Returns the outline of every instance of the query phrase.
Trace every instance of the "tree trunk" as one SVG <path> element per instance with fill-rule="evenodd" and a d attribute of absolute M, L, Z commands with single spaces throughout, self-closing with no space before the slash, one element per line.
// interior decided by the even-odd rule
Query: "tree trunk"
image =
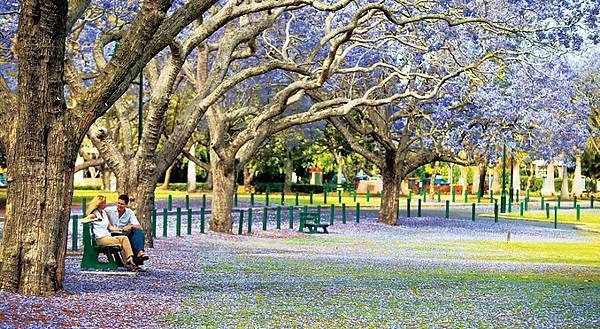
<path fill-rule="evenodd" d="M 108 191 L 110 191 L 110 184 L 111 172 L 107 166 L 103 166 L 101 167 L 102 185 L 102 189 Z"/>
<path fill-rule="evenodd" d="M 398 218 L 397 217 L 397 212 L 399 203 L 400 189 L 401 175 L 397 165 L 391 159 L 385 162 L 388 164 L 386 168 L 382 168 L 382 193 L 379 217 L 378 222 L 390 225 L 397 225 Z"/>
<path fill-rule="evenodd" d="M 169 186 L 171 173 L 174 165 L 176 164 L 174 162 L 172 165 L 168 167 L 167 171 L 165 173 L 164 180 L 163 184 L 158 188 L 161 190 L 169 190 Z"/>
<path fill-rule="evenodd" d="M 438 172 L 439 167 L 439 163 L 440 162 L 436 161 L 433 167 L 433 171 L 430 180 L 430 185 L 429 192 L 432 200 L 434 199 L 435 189 L 435 179 Z"/>
<path fill-rule="evenodd" d="M 192 193 L 196 191 L 196 164 L 192 161 L 188 161 L 187 172 L 187 191 L 188 193 Z M 194 144 L 190 147 L 189 153 L 194 156 L 195 156 L 195 149 L 196 145 Z"/>
<path fill-rule="evenodd" d="M 468 180 L 468 171 L 467 173 L 468 168 L 465 166 L 460 166 L 461 178 L 462 182 L 462 187 L 461 194 L 463 195 L 467 194 Z"/>
<path fill-rule="evenodd" d="M 497 195 L 501 193 L 502 185 L 502 163 L 500 160 L 499 163 L 494 167 L 493 172 L 492 190 L 495 195 Z"/>
<path fill-rule="evenodd" d="M 480 194 L 482 197 L 485 195 L 486 189 L 485 191 L 486 183 L 487 172 L 488 164 L 487 166 L 488 161 L 487 157 L 482 165 L 482 167 L 481 172 L 479 180 L 479 188 Z"/>
<path fill-rule="evenodd" d="M 247 192 L 253 192 L 252 185 L 251 185 L 254 178 L 256 172 L 253 167 L 249 164 L 247 163 L 244 167 L 243 171 L 244 187 L 244 191 Z"/>
<path fill-rule="evenodd" d="M 520 167 L 520 163 L 518 160 L 514 160 L 513 173 L 513 178 L 512 182 L 513 190 L 514 192 L 519 191 L 521 190 L 521 186 Z"/>
<path fill-rule="evenodd" d="M 290 152 L 287 152 L 286 158 L 284 160 L 285 171 L 284 192 L 289 194 L 290 192 L 291 194 L 291 184 L 293 168 L 293 161 L 292 156 Z"/>
<path fill-rule="evenodd" d="M 217 232 L 232 233 L 232 226 L 233 220 L 231 214 L 233 206 L 233 199 L 235 184 L 235 169 L 233 164 L 234 160 L 221 160 L 211 149 L 211 171 L 213 174 L 213 186 L 212 215 L 210 225 L 210 230 Z"/>
<path fill-rule="evenodd" d="M 481 171 L 479 165 L 475 165 L 477 166 L 474 166 L 473 183 L 471 190 L 472 195 L 473 194 L 477 194 L 479 192 L 480 188 L 480 181 Z"/>
<path fill-rule="evenodd" d="M 80 140 L 71 126 L 73 120 L 65 115 L 66 107 L 64 99 L 63 65 L 67 6 L 67 0 L 40 3 L 36 1 L 23 1 L 18 30 L 17 51 L 19 62 L 18 76 L 19 86 L 17 111 L 14 115 L 16 126 L 7 145 L 8 179 L 8 190 L 5 223 L 2 246 L 2 264 L 0 270 L 0 287 L 1 291 L 48 295 L 62 288 L 67 231 L 72 194 L 76 151 Z"/>
<path fill-rule="evenodd" d="M 563 164 L 562 169 L 562 175 L 561 194 L 561 198 L 563 199 L 567 199 L 570 197 L 568 181 L 568 175 L 567 166 Z"/>
<path fill-rule="evenodd" d="M 543 187 L 541 191 L 542 196 L 551 196 L 555 195 L 554 174 L 554 163 L 550 161 L 547 167 L 547 172 L 546 177 L 544 180 Z"/>
<path fill-rule="evenodd" d="M 156 174 L 153 179 L 140 181 L 139 184 L 130 187 L 130 197 L 133 197 L 133 200 L 129 206 L 135 211 L 136 216 L 144 231 L 146 246 L 153 248 L 152 227 L 152 210 L 155 206 L 155 198 L 154 194 L 157 181 L 160 174 Z"/>
<path fill-rule="evenodd" d="M 211 171 L 210 170 L 207 174 L 205 185 L 205 189 L 208 190 L 212 190 L 213 188 L 213 175 Z"/>
<path fill-rule="evenodd" d="M 536 165 L 532 162 L 530 165 L 529 176 L 528 176 L 525 190 L 528 191 L 531 189 L 532 183 L 533 180 L 537 172 L 536 167 Z"/>
<path fill-rule="evenodd" d="M 584 185 L 580 184 L 581 180 L 581 157 L 577 156 L 579 157 L 576 157 L 576 164 L 573 181 L 572 190 L 573 195 L 578 197 L 582 195 L 583 191 L 583 186 Z"/>

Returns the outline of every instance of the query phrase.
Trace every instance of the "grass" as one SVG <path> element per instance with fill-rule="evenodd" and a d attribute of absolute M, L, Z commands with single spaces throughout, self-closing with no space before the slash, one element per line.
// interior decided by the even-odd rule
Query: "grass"
<path fill-rule="evenodd" d="M 267 255 L 240 255 L 207 259 L 204 270 L 207 274 L 201 282 L 188 284 L 184 289 L 191 294 L 185 301 L 186 307 L 166 317 L 167 321 L 174 325 L 217 327 L 270 327 L 307 328 L 347 327 L 368 328 L 415 327 L 460 327 L 465 326 L 480 327 L 567 326 L 585 325 L 595 320 L 600 289 L 598 273 L 541 273 L 537 271 L 488 271 L 483 268 L 473 271 L 458 268 L 430 266 L 421 267 L 396 263 L 380 263 L 361 260 L 331 260 L 308 257 L 299 258 L 274 257 Z"/>
<path fill-rule="evenodd" d="M 342 232 L 325 236 L 298 236 L 286 239 L 248 238 L 243 241 L 217 241 L 210 247 L 195 246 L 201 273 L 205 273 L 200 281 L 187 283 L 182 289 L 189 294 L 182 309 L 175 311 L 164 318 L 171 326 L 252 328 L 257 327 L 316 328 L 482 327 L 594 327 L 599 325 L 600 287 L 600 237 L 594 233 L 571 232 L 577 239 L 549 235 L 542 238 L 507 242 L 495 240 L 498 233 L 467 233 L 447 232 L 441 227 L 434 233 L 419 229 L 407 235 L 408 231 L 400 228 L 385 232 L 374 229 L 347 234 Z M 209 253 L 217 244 L 218 253 Z"/>
<path fill-rule="evenodd" d="M 600 209 L 580 209 L 580 219 L 578 222 L 576 211 L 575 209 L 558 209 L 557 223 L 569 223 L 574 224 L 578 228 L 593 232 L 600 233 Z M 520 216 L 518 211 L 516 212 L 500 215 L 500 217 L 521 220 L 529 220 L 545 222 L 554 222 L 554 209 L 550 209 L 550 218 L 546 218 L 546 211 L 533 211 L 525 212 L 523 216 Z M 493 217 L 493 214 L 482 214 L 479 216 Z"/>

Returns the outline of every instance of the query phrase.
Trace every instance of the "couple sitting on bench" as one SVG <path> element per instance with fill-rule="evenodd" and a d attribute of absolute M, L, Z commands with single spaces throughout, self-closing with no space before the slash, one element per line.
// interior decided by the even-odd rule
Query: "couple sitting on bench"
<path fill-rule="evenodd" d="M 144 252 L 144 233 L 135 215 L 132 210 L 127 208 L 130 198 L 126 195 L 120 195 L 116 206 L 106 208 L 106 199 L 103 195 L 98 195 L 91 201 L 87 212 L 88 216 L 83 219 L 83 223 L 91 222 L 93 226 L 93 232 L 98 246 L 103 246 L 120 245 L 122 256 L 125 261 L 124 265 L 131 271 L 138 272 L 143 270 L 137 265 L 142 265 L 144 261 L 150 259 Z"/>

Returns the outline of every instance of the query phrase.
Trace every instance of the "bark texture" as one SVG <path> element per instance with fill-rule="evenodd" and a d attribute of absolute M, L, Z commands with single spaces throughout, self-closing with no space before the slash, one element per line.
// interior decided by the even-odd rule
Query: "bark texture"
<path fill-rule="evenodd" d="M 73 134 L 65 104 L 63 81 L 67 10 L 67 0 L 59 1 L 23 1 L 19 20 L 17 48 L 20 63 L 18 72 L 19 88 L 16 121 L 7 143 L 8 165 L 8 178 L 7 217 L 3 235 L 2 265 L 0 269 L 0 289 L 4 291 L 48 295 L 62 288 L 67 230 L 78 139 Z"/>
<path fill-rule="evenodd" d="M 220 160 L 216 154 L 211 154 L 211 171 L 213 174 L 213 195 L 210 226 L 210 230 L 217 232 L 228 233 L 232 233 L 232 228 L 233 220 L 231 214 L 231 210 L 233 206 L 233 199 L 235 184 L 235 170 L 233 161 L 226 161 Z"/>
<path fill-rule="evenodd" d="M 379 217 L 378 221 L 390 225 L 397 225 L 398 218 L 397 213 L 399 202 L 400 190 L 401 174 L 398 168 L 393 161 L 388 161 L 388 165 L 382 173 L 382 182 L 383 186 Z"/>

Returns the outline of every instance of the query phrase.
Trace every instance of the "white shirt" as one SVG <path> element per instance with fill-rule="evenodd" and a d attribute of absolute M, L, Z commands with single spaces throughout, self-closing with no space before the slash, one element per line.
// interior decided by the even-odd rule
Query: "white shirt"
<path fill-rule="evenodd" d="M 101 218 L 103 220 L 99 221 L 94 221 L 92 222 L 93 226 L 93 231 L 95 235 L 96 239 L 98 239 L 109 236 L 110 238 L 111 234 L 108 229 L 109 220 L 106 211 L 102 211 L 94 210 L 93 213 L 97 218 Z"/>
<path fill-rule="evenodd" d="M 134 213 L 130 208 L 126 208 L 122 216 L 119 217 L 117 206 L 113 206 L 105 208 L 105 210 L 110 220 L 111 224 L 117 227 L 121 228 L 127 225 L 140 225 Z"/>

